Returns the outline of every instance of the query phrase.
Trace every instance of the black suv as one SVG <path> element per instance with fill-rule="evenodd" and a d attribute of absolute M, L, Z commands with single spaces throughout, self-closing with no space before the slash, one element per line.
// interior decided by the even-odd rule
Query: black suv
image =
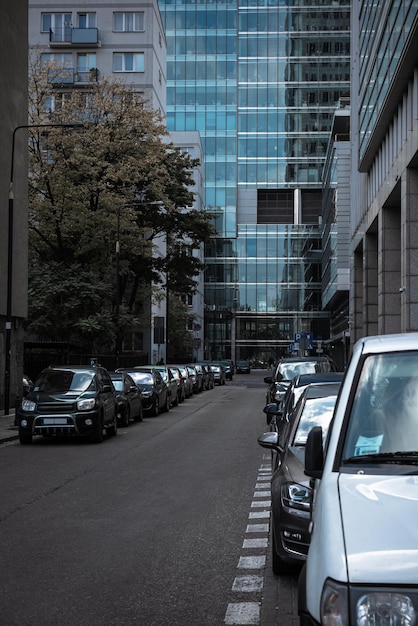
<path fill-rule="evenodd" d="M 88 435 L 93 443 L 102 442 L 104 429 L 109 436 L 117 434 L 117 407 L 115 390 L 108 372 L 100 366 L 88 367 L 54 366 L 43 370 L 35 382 L 29 394 L 24 398 L 18 411 L 16 421 L 19 431 L 19 439 L 22 444 L 30 444 L 34 435 L 50 436 L 55 435 Z"/>

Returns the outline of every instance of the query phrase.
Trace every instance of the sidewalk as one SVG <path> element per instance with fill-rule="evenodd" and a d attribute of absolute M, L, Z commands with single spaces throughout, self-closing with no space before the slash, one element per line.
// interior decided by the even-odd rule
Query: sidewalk
<path fill-rule="evenodd" d="M 18 430 L 14 423 L 15 416 L 13 408 L 11 413 L 5 416 L 3 410 L 0 411 L 0 443 L 13 440 L 18 438 Z"/>

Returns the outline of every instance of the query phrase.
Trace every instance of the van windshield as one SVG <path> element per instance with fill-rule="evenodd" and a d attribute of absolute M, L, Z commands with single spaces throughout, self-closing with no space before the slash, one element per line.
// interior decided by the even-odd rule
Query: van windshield
<path fill-rule="evenodd" d="M 364 361 L 350 415 L 343 454 L 343 459 L 386 453 L 418 451 L 418 352 L 409 351 L 405 353 L 391 353 L 370 355 Z"/>

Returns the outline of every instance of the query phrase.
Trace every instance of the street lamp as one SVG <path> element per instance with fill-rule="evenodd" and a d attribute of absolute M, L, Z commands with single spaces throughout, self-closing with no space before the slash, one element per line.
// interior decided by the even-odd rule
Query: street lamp
<path fill-rule="evenodd" d="M 24 129 L 35 128 L 47 128 L 58 127 L 63 128 L 70 127 L 72 128 L 84 126 L 82 123 L 50 123 L 46 124 L 34 124 L 20 125 L 14 128 L 12 136 L 11 166 L 10 173 L 8 204 L 8 244 L 7 267 L 6 313 L 5 340 L 5 361 L 4 384 L 4 414 L 7 415 L 10 409 L 11 351 L 12 310 L 13 270 L 13 230 L 14 208 L 14 170 L 15 140 L 17 131 Z"/>

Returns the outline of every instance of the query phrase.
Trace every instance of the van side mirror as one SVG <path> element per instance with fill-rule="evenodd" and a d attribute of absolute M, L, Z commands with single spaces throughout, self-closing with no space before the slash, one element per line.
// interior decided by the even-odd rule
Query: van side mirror
<path fill-rule="evenodd" d="M 322 477 L 324 461 L 323 444 L 323 438 L 322 427 L 318 426 L 314 426 L 309 432 L 305 448 L 305 474 L 313 478 L 318 479 Z"/>

